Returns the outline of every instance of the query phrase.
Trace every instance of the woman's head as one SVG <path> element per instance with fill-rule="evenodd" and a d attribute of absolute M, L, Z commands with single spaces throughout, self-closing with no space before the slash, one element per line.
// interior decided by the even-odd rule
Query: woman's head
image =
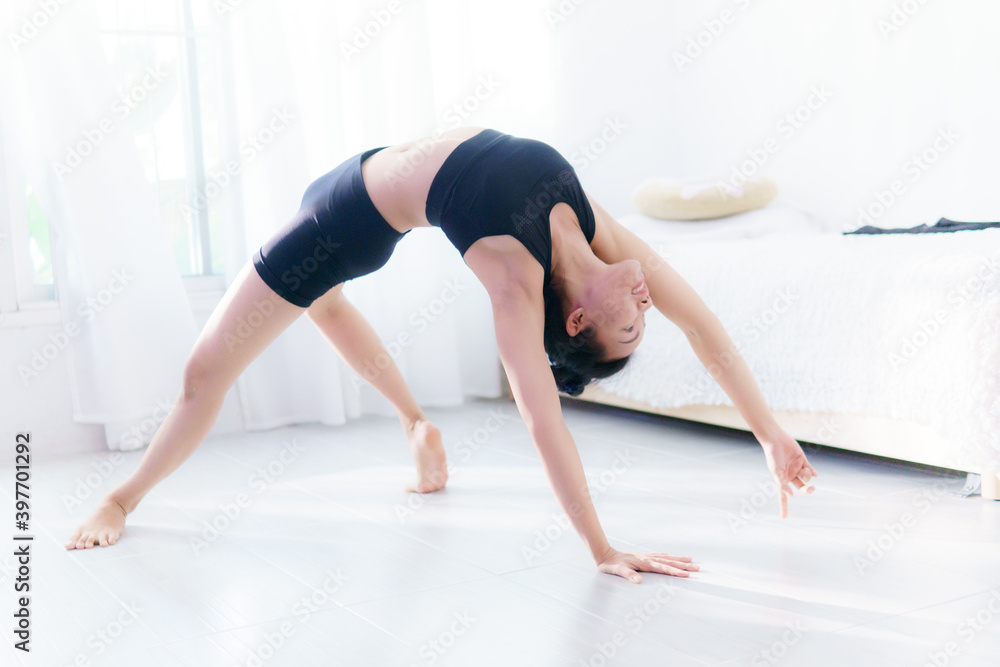
<path fill-rule="evenodd" d="M 545 315 L 544 343 L 559 390 L 574 396 L 582 392 L 584 387 L 593 380 L 611 376 L 623 368 L 644 335 L 645 325 L 644 313 L 652 305 L 638 260 L 623 260 L 586 275 L 582 281 L 574 281 L 579 287 L 570 292 L 564 279 L 553 274 L 551 284 L 544 287 Z"/>

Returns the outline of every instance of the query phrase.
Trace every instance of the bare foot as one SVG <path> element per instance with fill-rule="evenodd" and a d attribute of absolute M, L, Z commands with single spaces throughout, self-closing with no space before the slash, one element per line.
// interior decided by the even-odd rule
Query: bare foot
<path fill-rule="evenodd" d="M 444 487 L 448 477 L 446 455 L 439 429 L 427 420 L 421 417 L 405 432 L 417 470 L 417 482 L 404 487 L 406 491 L 424 493 L 432 492 Z"/>
<path fill-rule="evenodd" d="M 82 522 L 64 546 L 68 550 L 87 548 L 91 548 L 97 544 L 103 547 L 115 544 L 123 530 L 127 514 L 123 507 L 109 496 L 104 498 L 88 517 Z"/>

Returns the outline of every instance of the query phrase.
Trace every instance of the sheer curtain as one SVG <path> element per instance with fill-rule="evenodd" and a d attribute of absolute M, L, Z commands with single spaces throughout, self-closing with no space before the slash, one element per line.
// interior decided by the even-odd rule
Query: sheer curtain
<path fill-rule="evenodd" d="M 166 244 L 153 191 L 144 177 L 129 116 L 115 113 L 118 89 L 99 39 L 94 3 L 84 0 L 65 7 L 54 2 L 45 13 L 34 3 L 20 3 L 7 7 L 23 18 L 7 35 L 13 48 L 1 50 L 4 94 L 0 103 L 6 146 L 18 152 L 19 161 L 7 154 L 5 162 L 22 166 L 50 222 L 54 279 L 62 322 L 50 343 L 67 350 L 74 422 L 105 424 L 108 447 L 130 449 L 148 442 L 152 429 L 134 428 L 163 410 L 163 402 L 172 400 L 180 386 L 180 370 L 196 335 L 194 320 L 175 261 Z"/>
<path fill-rule="evenodd" d="M 204 198 L 225 223 L 211 241 L 221 246 L 223 279 L 227 287 L 255 250 L 295 212 L 307 184 L 355 153 L 463 125 L 495 126 L 529 135 L 551 119 L 546 66 L 529 76 L 539 54 L 548 59 L 548 38 L 541 6 L 528 0 L 510 6 L 537 19 L 525 27 L 521 16 L 463 0 L 362 5 L 313 1 L 224 3 L 201 0 L 149 0 L 144 9 L 166 24 L 193 15 L 195 23 L 212 34 L 211 48 L 197 57 L 215 68 L 201 101 L 218 109 L 217 150 L 206 151 Z M 130 118 L 116 119 L 114 127 L 72 173 L 61 178 L 57 164 L 100 123 L 119 94 L 102 40 L 100 20 L 108 11 L 141 13 L 136 4 L 102 0 L 74 0 L 47 17 L 21 48 L 5 54 L 3 119 L 14 140 L 52 226 L 57 295 L 64 321 L 75 321 L 81 332 L 71 339 L 70 379 L 75 421 L 104 424 L 109 448 L 134 448 L 147 444 L 156 430 L 135 425 L 161 417 L 179 390 L 184 361 L 198 333 L 183 278 L 165 237 L 156 193 L 146 178 Z M 346 284 L 345 294 L 374 326 L 422 407 L 455 405 L 466 396 L 496 397 L 505 391 L 487 294 L 439 229 L 411 231 L 382 270 Z M 246 370 L 235 386 L 245 429 L 260 429 L 298 422 L 340 423 L 365 413 L 394 414 L 389 404 L 338 357 L 305 316 L 295 323 Z M 111 282 L 117 270 L 134 277 L 99 317 L 81 321 L 77 309 Z M 36 3 L 18 1 L 10 10 L 13 31 L 37 14 Z M 512 54 L 508 36 L 515 30 L 536 38 L 533 50 Z M 239 173 L 214 191 L 206 183 L 235 163 Z M 533 100 L 538 113 L 530 115 L 508 102 L 512 96 Z M 178 58 L 177 67 L 201 67 Z"/>

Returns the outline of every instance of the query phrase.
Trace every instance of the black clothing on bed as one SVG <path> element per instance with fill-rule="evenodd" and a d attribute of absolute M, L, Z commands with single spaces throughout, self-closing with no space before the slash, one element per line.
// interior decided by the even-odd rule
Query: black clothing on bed
<path fill-rule="evenodd" d="M 957 222 L 942 217 L 938 222 L 931 226 L 924 224 L 910 228 L 881 228 L 870 225 L 863 226 L 850 232 L 844 232 L 845 235 L 856 234 L 897 234 L 928 233 L 938 233 L 996 228 L 1000 228 L 1000 222 Z"/>

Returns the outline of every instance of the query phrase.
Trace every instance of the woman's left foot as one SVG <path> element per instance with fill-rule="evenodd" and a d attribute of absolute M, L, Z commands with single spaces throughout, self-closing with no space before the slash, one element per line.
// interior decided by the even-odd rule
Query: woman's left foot
<path fill-rule="evenodd" d="M 406 486 L 404 490 L 412 492 L 427 493 L 443 488 L 448 478 L 446 454 L 439 429 L 426 419 L 422 418 L 414 422 L 406 432 L 407 438 L 417 471 L 417 482 Z"/>

